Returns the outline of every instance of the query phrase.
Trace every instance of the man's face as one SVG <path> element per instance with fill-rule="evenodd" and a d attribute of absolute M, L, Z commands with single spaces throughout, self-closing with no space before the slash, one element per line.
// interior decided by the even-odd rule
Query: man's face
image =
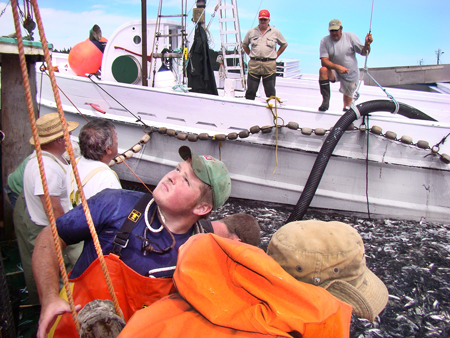
<path fill-rule="evenodd" d="M 336 30 L 331 30 L 329 31 L 330 33 L 331 38 L 335 41 L 338 41 L 342 36 L 342 26 L 340 29 Z"/>
<path fill-rule="evenodd" d="M 190 159 L 178 164 L 177 168 L 164 176 L 153 191 L 153 197 L 163 212 L 174 214 L 183 214 L 190 213 L 196 205 L 199 198 L 202 192 L 201 188 L 204 184 L 194 173 Z"/>
<path fill-rule="evenodd" d="M 118 153 L 118 139 L 117 134 L 114 129 L 113 132 L 114 135 L 113 138 L 113 143 L 111 147 L 112 154 L 112 158 L 114 158 Z"/>
<path fill-rule="evenodd" d="M 259 26 L 260 30 L 265 30 L 267 29 L 269 25 L 270 19 L 265 19 L 261 18 L 260 20 L 259 18 Z"/>

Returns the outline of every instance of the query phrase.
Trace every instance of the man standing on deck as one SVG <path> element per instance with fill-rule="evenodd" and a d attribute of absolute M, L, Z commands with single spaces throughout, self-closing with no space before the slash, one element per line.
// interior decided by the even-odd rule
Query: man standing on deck
<path fill-rule="evenodd" d="M 79 136 L 80 151 L 82 156 L 76 159 L 77 167 L 85 196 L 88 199 L 104 189 L 121 189 L 121 185 L 117 175 L 109 166 L 110 161 L 118 154 L 118 140 L 114 124 L 108 120 L 100 119 L 94 119 L 82 127 Z M 71 189 L 70 198 L 73 206 L 80 204 L 80 196 L 73 172 L 71 172 Z"/>
<path fill-rule="evenodd" d="M 138 309 L 148 305 L 173 291 L 172 275 L 177 263 L 178 248 L 195 233 L 199 232 L 195 222 L 202 218 L 207 218 L 212 209 L 223 205 L 228 198 L 231 190 L 231 182 L 227 168 L 223 163 L 210 156 L 198 156 L 186 145 L 179 149 L 180 156 L 185 160 L 178 164 L 177 168 L 165 175 L 154 190 L 153 195 L 119 189 L 106 189 L 89 199 L 88 204 L 97 234 L 108 268 L 121 308 L 126 320 Z M 78 206 L 57 220 L 57 227 L 61 246 L 85 241 L 84 249 L 70 276 L 72 280 L 71 286 L 75 304 L 83 306 L 94 299 L 105 299 L 110 298 L 82 206 Z M 37 238 L 35 251 L 33 255 L 33 267 L 42 307 L 39 325 L 38 337 L 45 337 L 59 314 L 64 314 L 58 322 L 53 336 L 61 335 L 65 337 L 77 336 L 70 312 L 68 303 L 59 296 L 58 279 L 58 264 L 52 237 L 51 229 L 47 228 Z"/>
<path fill-rule="evenodd" d="M 34 151 L 30 156 L 24 170 L 23 177 L 23 189 L 18 198 L 14 212 L 14 221 L 22 265 L 27 286 L 30 305 L 38 305 L 39 301 L 35 283 L 32 271 L 31 260 L 36 238 L 43 229 L 50 224 L 45 209 L 45 198 L 36 153 Z M 53 210 L 56 218 L 69 211 L 71 207 L 68 194 L 67 181 L 70 166 L 63 156 L 65 150 L 65 141 L 63 135 L 63 130 L 58 113 L 51 113 L 37 119 L 36 124 L 42 151 L 43 164 Z M 71 268 L 81 252 L 81 248 L 69 247 L 65 252 L 66 267 Z M 68 121 L 69 133 L 78 127 L 78 122 Z M 34 139 L 30 138 L 30 143 L 34 145 Z"/>
<path fill-rule="evenodd" d="M 369 55 L 371 49 L 370 45 L 373 41 L 372 34 L 368 33 L 365 38 L 365 43 L 363 46 L 359 39 L 354 33 L 348 32 L 343 32 L 343 27 L 341 21 L 337 19 L 334 19 L 329 22 L 329 34 L 322 39 L 320 43 L 320 57 L 322 66 L 319 71 L 319 79 L 320 91 L 323 97 L 323 101 L 318 111 L 325 111 L 329 109 L 330 93 L 330 82 L 340 81 L 340 91 L 343 95 L 344 111 L 349 109 L 353 99 L 353 95 L 357 87 L 359 79 L 359 70 L 357 60 L 355 54 L 357 53 L 363 56 Z"/>
<path fill-rule="evenodd" d="M 287 46 L 287 42 L 279 30 L 269 25 L 270 21 L 270 14 L 268 10 L 261 10 L 259 13 L 259 25 L 249 30 L 244 38 L 242 42 L 242 47 L 246 53 L 251 57 L 248 66 L 247 90 L 245 95 L 246 99 L 254 100 L 258 89 L 261 77 L 263 80 L 263 84 L 266 96 L 268 97 L 276 95 L 275 87 L 276 77 L 276 59 L 283 53 Z M 276 48 L 276 44 L 281 45 L 277 52 Z"/>

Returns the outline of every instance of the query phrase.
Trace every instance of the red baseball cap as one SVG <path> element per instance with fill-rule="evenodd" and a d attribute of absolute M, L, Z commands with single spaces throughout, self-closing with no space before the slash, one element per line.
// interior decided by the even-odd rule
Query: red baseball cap
<path fill-rule="evenodd" d="M 263 11 L 262 9 L 259 13 L 259 19 L 265 18 L 266 19 L 270 19 L 270 13 L 269 11 L 264 9 Z"/>

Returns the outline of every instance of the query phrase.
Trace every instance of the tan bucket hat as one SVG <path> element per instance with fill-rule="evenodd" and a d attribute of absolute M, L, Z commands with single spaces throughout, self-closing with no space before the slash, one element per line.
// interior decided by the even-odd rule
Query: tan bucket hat
<path fill-rule="evenodd" d="M 353 313 L 372 322 L 375 318 L 386 306 L 388 299 L 388 290 L 382 281 L 366 267 L 364 244 L 358 232 L 352 226 L 339 222 L 327 222 L 314 220 L 290 222 L 280 228 L 273 236 L 268 246 L 267 253 L 276 261 L 290 274 L 298 280 L 306 283 L 313 284 L 326 289 L 337 298 L 353 306 Z"/>
<path fill-rule="evenodd" d="M 36 120 L 36 124 L 39 137 L 40 144 L 46 144 L 51 142 L 63 136 L 64 132 L 61 124 L 59 114 L 57 113 L 50 113 L 40 117 Z M 78 127 L 79 123 L 72 121 L 67 121 L 69 133 Z M 34 146 L 34 139 L 32 136 L 30 139 L 30 143 Z"/>

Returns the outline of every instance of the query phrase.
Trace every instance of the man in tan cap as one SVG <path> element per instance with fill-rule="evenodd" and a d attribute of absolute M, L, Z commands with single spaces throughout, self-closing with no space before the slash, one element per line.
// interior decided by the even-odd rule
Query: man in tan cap
<path fill-rule="evenodd" d="M 31 266 L 31 258 L 36 238 L 43 228 L 50 224 L 46 213 L 44 192 L 39 170 L 37 157 L 34 151 L 29 158 L 24 170 L 23 179 L 23 191 L 18 198 L 14 214 L 14 221 L 16 234 L 29 297 L 29 301 L 31 305 L 39 304 L 38 296 Z M 37 119 L 36 125 L 42 150 L 44 169 L 55 218 L 61 216 L 71 208 L 68 192 L 68 174 L 70 170 L 70 166 L 62 155 L 65 151 L 65 143 L 63 135 L 63 130 L 58 113 L 50 113 Z M 67 267 L 71 268 L 81 252 L 81 247 L 76 248 L 72 247 L 65 251 Z M 68 124 L 69 132 L 77 128 L 79 123 L 70 121 Z M 30 143 L 34 145 L 34 139 L 30 138 Z"/>
<path fill-rule="evenodd" d="M 388 290 L 382 281 L 366 267 L 365 253 L 363 241 L 357 231 L 349 225 L 339 222 L 326 222 L 313 220 L 292 222 L 280 228 L 273 236 L 266 252 L 285 269 L 288 273 L 301 282 L 312 284 L 323 288 L 342 301 L 351 305 L 353 309 L 353 313 L 372 322 L 385 307 L 388 300 Z"/>
<path fill-rule="evenodd" d="M 343 27 L 341 21 L 337 19 L 334 19 L 329 22 L 329 34 L 322 39 L 320 43 L 320 57 L 322 66 L 319 71 L 319 79 L 320 91 L 323 97 L 323 101 L 318 111 L 325 111 L 329 109 L 330 91 L 330 82 L 340 81 L 340 91 L 343 95 L 344 111 L 348 110 L 353 100 L 353 95 L 357 87 L 359 79 L 359 70 L 355 53 L 365 56 L 370 53 L 370 45 L 373 41 L 372 34 L 368 33 L 365 38 L 365 43 L 363 46 L 359 39 L 354 33 L 348 32 L 343 32 Z"/>

